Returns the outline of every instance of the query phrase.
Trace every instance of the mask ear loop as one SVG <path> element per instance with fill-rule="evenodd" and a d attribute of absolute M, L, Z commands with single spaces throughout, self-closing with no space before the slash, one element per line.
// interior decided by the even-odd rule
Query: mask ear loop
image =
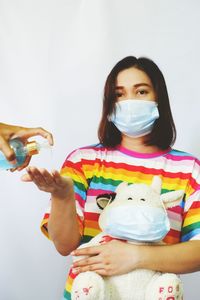
<path fill-rule="evenodd" d="M 108 196 L 110 196 L 110 198 L 108 202 L 108 205 L 112 202 L 114 201 L 116 194 L 117 193 L 112 193 Z"/>
<path fill-rule="evenodd" d="M 116 193 L 111 193 L 109 194 L 102 194 L 97 196 L 96 199 L 97 206 L 101 209 L 103 209 L 115 199 Z"/>
<path fill-rule="evenodd" d="M 161 199 L 162 207 L 163 207 L 166 218 L 167 222 L 166 220 L 168 228 L 168 233 L 171 227 L 170 219 L 169 219 L 166 207 L 165 206 L 163 201 Z"/>
<path fill-rule="evenodd" d="M 110 198 L 107 205 L 108 205 L 112 202 L 112 198 L 110 196 Z"/>
<path fill-rule="evenodd" d="M 108 116 L 107 114 L 107 119 L 109 122 L 113 122 L 113 118 L 114 120 L 116 116 L 116 114 L 117 109 L 120 109 L 120 106 L 118 102 L 115 102 L 114 105 L 113 110 Z"/>
<path fill-rule="evenodd" d="M 164 204 L 164 203 L 160 198 L 162 206 L 166 215 L 168 216 L 167 210 Z"/>

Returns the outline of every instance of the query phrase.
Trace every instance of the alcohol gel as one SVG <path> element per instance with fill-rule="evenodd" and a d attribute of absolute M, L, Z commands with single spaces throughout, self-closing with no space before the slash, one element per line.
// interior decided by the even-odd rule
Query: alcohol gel
<path fill-rule="evenodd" d="M 25 144 L 18 138 L 16 138 L 11 140 L 10 139 L 9 143 L 11 147 L 14 151 L 16 156 L 16 159 L 17 163 L 15 164 L 14 165 L 9 162 L 1 151 L 0 152 L 0 169 L 6 170 L 18 167 L 22 165 L 25 161 L 27 157 L 27 156 L 31 156 L 39 153 L 42 147 L 43 148 L 49 148 L 51 147 L 48 143 L 47 141 L 40 143 L 36 141 L 31 141 Z"/>

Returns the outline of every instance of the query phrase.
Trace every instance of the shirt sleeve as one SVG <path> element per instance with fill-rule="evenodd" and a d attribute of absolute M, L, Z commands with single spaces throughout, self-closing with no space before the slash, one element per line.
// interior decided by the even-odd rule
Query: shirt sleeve
<path fill-rule="evenodd" d="M 84 210 L 85 202 L 87 194 L 88 183 L 82 167 L 82 161 L 81 157 L 80 152 L 79 150 L 75 150 L 67 157 L 61 169 L 60 174 L 64 177 L 71 177 L 73 181 L 74 185 L 75 199 L 76 208 L 78 224 L 79 224 L 79 229 L 81 236 L 83 235 L 84 223 Z M 50 238 L 48 232 L 48 222 L 50 214 L 51 208 L 51 201 L 50 199 L 50 204 L 45 213 L 43 219 L 41 223 L 41 231 L 49 238 Z"/>
<path fill-rule="evenodd" d="M 181 241 L 183 242 L 191 240 L 200 240 L 200 161 L 196 159 L 194 163 L 193 170 L 191 174 L 191 176 L 188 182 L 188 185 L 186 194 L 184 212 L 183 216 L 183 220 L 181 236 Z"/>

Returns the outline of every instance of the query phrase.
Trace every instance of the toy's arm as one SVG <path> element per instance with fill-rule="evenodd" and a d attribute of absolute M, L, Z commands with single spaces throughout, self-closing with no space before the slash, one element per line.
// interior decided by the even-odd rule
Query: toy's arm
<path fill-rule="evenodd" d="M 181 274 L 193 272 L 200 271 L 200 241 L 196 240 L 181 243 L 173 245 L 167 245 L 161 246 L 157 245 L 153 246 L 140 246 L 139 257 L 139 263 L 137 266 L 138 268 L 142 268 L 165 272 Z"/>

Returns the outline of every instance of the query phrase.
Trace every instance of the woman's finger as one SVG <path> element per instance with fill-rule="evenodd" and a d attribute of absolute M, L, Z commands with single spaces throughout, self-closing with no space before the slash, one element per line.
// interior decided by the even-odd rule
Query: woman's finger
<path fill-rule="evenodd" d="M 58 171 L 57 170 L 53 170 L 52 173 L 52 174 L 57 185 L 61 186 L 59 187 L 64 187 L 66 184 L 66 178 L 62 177 Z"/>
<path fill-rule="evenodd" d="M 102 250 L 103 245 L 99 245 L 101 246 L 95 246 L 82 248 L 74 250 L 71 253 L 71 255 L 75 256 L 90 255 L 98 255 Z"/>
<path fill-rule="evenodd" d="M 36 136 L 38 135 L 43 137 L 48 140 L 49 144 L 52 145 L 53 145 L 53 135 L 51 133 L 44 129 L 40 127 L 36 127 L 38 128 L 23 128 L 19 131 L 18 131 L 14 137 L 19 137 L 23 139 L 27 139 L 31 137 Z"/>
<path fill-rule="evenodd" d="M 105 266 L 102 264 L 93 264 L 91 265 L 90 265 L 82 267 L 72 268 L 72 272 L 75 274 L 77 274 L 83 272 L 90 271 L 94 271 L 96 272 L 97 270 L 102 272 L 103 270 L 105 274 L 106 273 Z"/>
<path fill-rule="evenodd" d="M 7 140 L 5 139 L 1 136 L 0 137 L 0 151 L 3 152 L 6 158 L 11 164 L 15 164 L 16 163 L 16 159 L 14 151 L 10 146 Z"/>
<path fill-rule="evenodd" d="M 19 170 L 17 171 L 20 171 L 29 165 L 30 159 L 31 161 L 31 156 L 27 156 L 23 164 L 15 169 Z"/>
<path fill-rule="evenodd" d="M 96 269 L 95 272 L 100 275 L 103 276 L 110 276 L 111 274 L 112 273 L 108 273 L 108 271 L 102 268 L 103 269 L 98 268 L 100 269 Z"/>
<path fill-rule="evenodd" d="M 28 167 L 27 170 L 28 174 L 32 177 L 33 182 L 38 186 L 46 186 L 46 182 L 44 178 L 40 172 L 40 170 L 34 167 Z"/>
<path fill-rule="evenodd" d="M 51 185 L 56 183 L 55 182 L 53 175 L 52 177 L 52 173 L 51 175 L 46 169 L 41 169 L 41 173 L 47 185 Z"/>
<path fill-rule="evenodd" d="M 81 267 L 90 265 L 94 264 L 101 263 L 102 260 L 101 259 L 99 255 L 95 255 L 97 256 L 93 256 L 79 260 L 73 263 L 73 268 Z"/>
<path fill-rule="evenodd" d="M 31 176 L 29 175 L 31 174 L 27 174 L 27 173 L 23 175 L 22 174 L 21 180 L 25 182 L 32 182 L 33 181 Z"/>

